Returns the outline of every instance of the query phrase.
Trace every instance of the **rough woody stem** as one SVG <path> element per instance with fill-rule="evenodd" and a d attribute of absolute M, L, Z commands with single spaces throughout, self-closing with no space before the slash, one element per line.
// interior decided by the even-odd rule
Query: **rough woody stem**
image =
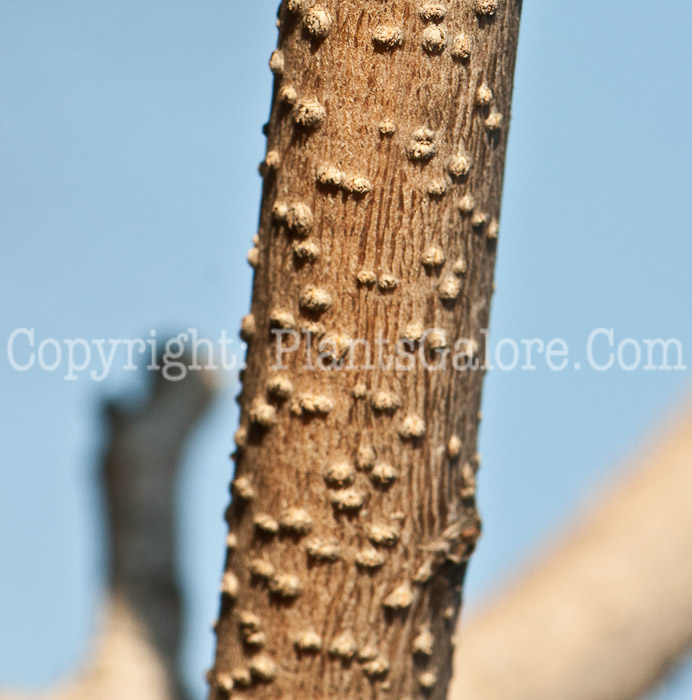
<path fill-rule="evenodd" d="M 243 390 L 233 502 L 227 514 L 230 529 L 214 670 L 210 673 L 211 697 L 284 698 L 444 698 L 451 671 L 452 642 L 466 564 L 480 532 L 473 491 L 482 371 L 460 371 L 479 361 L 489 314 L 520 0 L 471 0 L 452 3 L 367 0 L 324 0 L 318 4 L 286 0 L 279 10 L 279 46 L 269 64 L 277 77 L 270 121 L 259 234 L 249 259 L 256 268 L 251 314 L 243 321 L 242 333 L 249 345 Z M 410 340 L 396 366 L 395 345 Z M 329 370 L 317 368 L 319 348 Z"/>
<path fill-rule="evenodd" d="M 460 700 L 635 700 L 658 683 L 692 645 L 692 466 L 692 402 L 688 402 L 669 418 L 665 431 L 639 454 L 619 483 L 606 490 L 588 512 L 579 514 L 576 526 L 476 618 L 463 627 L 449 698 Z"/>

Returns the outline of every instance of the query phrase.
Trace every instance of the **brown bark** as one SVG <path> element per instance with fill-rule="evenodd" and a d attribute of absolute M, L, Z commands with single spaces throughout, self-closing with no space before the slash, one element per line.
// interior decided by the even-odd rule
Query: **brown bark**
<path fill-rule="evenodd" d="M 672 414 L 659 438 L 640 452 L 620 481 L 602 491 L 596 504 L 576 519 L 576 526 L 547 553 L 474 619 L 464 625 L 449 698 L 483 700 L 635 700 L 658 683 L 692 645 L 692 429 L 692 402 Z"/>
<path fill-rule="evenodd" d="M 440 358 L 457 338 L 470 338 L 465 354 L 478 359 L 489 312 L 520 0 L 479 0 L 459 3 L 365 0 L 325 0 L 317 3 L 286 0 L 279 9 L 279 48 L 270 61 L 277 78 L 270 121 L 259 234 L 248 260 L 256 267 L 251 314 L 243 322 L 243 336 L 249 341 L 233 501 L 227 515 L 230 531 L 214 668 L 210 675 L 212 697 L 312 698 L 444 698 L 451 670 L 452 642 L 465 566 L 480 530 L 473 492 L 482 372 L 453 369 L 425 370 L 419 357 Z M 328 341 L 332 353 L 357 369 L 306 369 L 306 336 L 302 334 L 301 351 L 283 355 L 285 369 L 276 371 L 276 329 L 312 332 L 311 342 Z M 416 341 L 416 369 L 365 367 L 364 350 L 347 350 L 351 339 L 366 339 L 374 352 L 379 334 L 392 346 L 404 336 Z M 423 329 L 442 330 L 420 338 Z"/>

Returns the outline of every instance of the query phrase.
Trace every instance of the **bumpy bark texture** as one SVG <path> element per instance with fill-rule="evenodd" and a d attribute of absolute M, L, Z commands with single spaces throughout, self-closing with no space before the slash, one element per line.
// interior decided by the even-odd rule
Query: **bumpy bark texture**
<path fill-rule="evenodd" d="M 230 528 L 214 669 L 210 674 L 211 697 L 282 698 L 444 698 L 451 671 L 452 642 L 466 564 L 480 531 L 474 496 L 481 371 L 455 371 L 450 352 L 456 338 L 474 339 L 457 347 L 457 360 L 468 363 L 481 356 L 489 312 L 520 0 L 469 0 L 445 3 L 402 0 L 327 0 L 317 3 L 286 0 L 279 10 L 279 46 L 269 63 L 277 79 L 270 122 L 259 235 L 248 259 L 256 269 L 251 314 L 243 320 L 242 335 L 249 343 L 232 503 L 227 515 Z M 393 361 L 395 343 L 407 337 L 412 343 L 406 368 L 382 367 L 377 357 L 377 336 L 388 342 L 383 361 Z M 306 367 L 308 337 L 347 368 L 324 370 Z M 283 349 L 297 345 L 291 330 L 301 334 L 300 350 L 282 355 L 283 369 L 277 370 L 277 329 L 284 331 Z M 349 340 L 369 341 L 374 368 L 367 368 L 363 343 L 349 351 Z M 421 358 L 434 365 L 447 356 L 446 369 L 426 369 Z"/>

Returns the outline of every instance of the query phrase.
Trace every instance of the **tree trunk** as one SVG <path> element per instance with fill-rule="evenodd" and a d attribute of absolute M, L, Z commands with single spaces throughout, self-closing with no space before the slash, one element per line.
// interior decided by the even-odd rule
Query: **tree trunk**
<path fill-rule="evenodd" d="M 251 314 L 243 320 L 242 333 L 249 346 L 242 396 L 233 502 L 227 513 L 230 528 L 214 669 L 210 674 L 211 697 L 284 698 L 444 698 L 451 671 L 452 640 L 466 565 L 480 530 L 473 491 L 482 371 L 461 371 L 482 356 L 490 304 L 520 0 L 480 0 L 452 3 L 367 0 L 325 0 L 320 3 L 285 0 L 279 10 L 279 47 L 269 63 L 277 78 L 268 135 L 259 236 L 248 258 L 256 269 Z"/>

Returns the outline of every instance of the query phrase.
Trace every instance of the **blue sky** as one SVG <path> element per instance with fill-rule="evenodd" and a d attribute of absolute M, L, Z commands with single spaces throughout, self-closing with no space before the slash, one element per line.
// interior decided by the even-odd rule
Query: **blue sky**
<path fill-rule="evenodd" d="M 244 257 L 256 227 L 260 185 L 256 167 L 265 152 L 261 127 L 268 113 L 272 81 L 266 62 L 275 44 L 275 2 L 127 0 L 111 3 L 88 0 L 0 0 L 0 291 L 2 295 L 0 377 L 0 562 L 0 684 L 40 687 L 68 674 L 83 658 L 103 589 L 103 534 L 95 468 L 101 444 L 99 404 L 104 397 L 138 389 L 131 372 L 115 371 L 104 382 L 64 381 L 63 372 L 13 371 L 3 349 L 13 329 L 34 328 L 38 338 L 125 338 L 178 332 L 192 326 L 216 338 L 224 328 L 233 336 L 248 308 L 251 274 Z M 492 325 L 493 338 L 563 337 L 581 359 L 588 334 L 596 327 L 614 328 L 616 340 L 678 337 L 692 366 L 690 188 L 692 83 L 690 79 L 692 6 L 688 1 L 611 3 L 525 2 L 516 79 Z M 490 372 L 485 386 L 480 499 L 486 530 L 469 575 L 467 601 L 472 608 L 548 536 L 681 397 L 691 390 L 690 372 L 596 372 L 588 368 L 555 373 L 541 367 L 535 372 Z M 202 693 L 202 670 L 209 664 L 224 532 L 221 518 L 231 471 L 227 458 L 235 428 L 234 377 L 228 376 L 228 388 L 190 444 L 178 490 L 181 533 L 180 571 L 186 586 L 188 616 L 184 659 L 192 688 Z M 682 670 L 656 698 L 678 700 L 692 696 L 692 669 Z"/>

